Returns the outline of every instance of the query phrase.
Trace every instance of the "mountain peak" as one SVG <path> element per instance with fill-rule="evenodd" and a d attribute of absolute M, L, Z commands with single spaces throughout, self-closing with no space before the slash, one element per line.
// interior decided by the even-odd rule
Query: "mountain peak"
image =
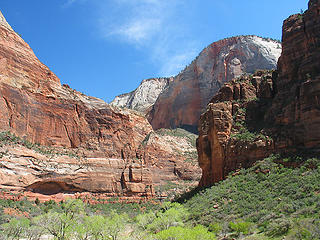
<path fill-rule="evenodd" d="M 3 15 L 1 11 L 0 12 L 0 26 L 5 27 L 11 30 L 12 30 L 11 26 L 10 26 Z"/>

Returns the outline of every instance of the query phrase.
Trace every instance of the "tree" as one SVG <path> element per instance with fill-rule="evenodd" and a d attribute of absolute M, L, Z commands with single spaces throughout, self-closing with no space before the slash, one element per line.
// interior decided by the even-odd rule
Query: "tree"
<path fill-rule="evenodd" d="M 116 213 L 112 213 L 111 216 L 106 218 L 105 233 L 109 238 L 111 240 L 116 240 L 119 238 L 120 232 L 124 229 L 125 225 L 128 220 L 128 216 L 126 214 L 122 214 L 120 215 Z"/>
<path fill-rule="evenodd" d="M 156 217 L 152 223 L 147 226 L 147 229 L 155 233 L 169 228 L 173 226 L 182 226 L 184 225 L 184 221 L 188 218 L 189 213 L 188 212 L 181 204 L 175 203 L 165 203 L 163 207 L 163 209 L 158 212 L 157 211 Z"/>
<path fill-rule="evenodd" d="M 1 228 L 3 231 L 3 235 L 8 239 L 20 239 L 24 234 L 26 230 L 30 226 L 30 222 L 29 219 L 25 218 L 21 218 L 19 219 L 11 219 L 11 221 L 7 223 L 3 224 L 2 224 Z"/>
<path fill-rule="evenodd" d="M 43 229 L 38 227 L 39 226 L 32 226 L 28 227 L 25 231 L 25 236 L 27 239 L 28 240 L 40 240 L 42 235 L 43 235 L 44 231 Z"/>
<path fill-rule="evenodd" d="M 199 225 L 191 229 L 189 228 L 185 228 L 180 226 L 176 227 L 171 227 L 156 234 L 154 239 L 161 240 L 200 240 L 198 239 L 205 240 L 215 240 L 215 234 L 210 232 L 206 228 L 201 225 Z"/>
<path fill-rule="evenodd" d="M 147 230 L 148 226 L 149 225 L 154 221 L 156 217 L 156 213 L 153 211 L 149 211 L 148 213 L 140 214 L 137 216 L 135 220 L 136 220 L 138 227 L 142 229 L 143 230 Z"/>
<path fill-rule="evenodd" d="M 77 223 L 80 217 L 80 214 L 84 212 L 84 203 L 80 200 L 73 200 L 69 199 L 61 204 L 61 212 L 55 212 L 51 209 L 48 213 L 39 216 L 35 218 L 35 222 L 40 228 L 47 230 L 51 234 L 58 240 L 62 240 L 69 239 L 74 229 L 74 227 Z"/>
<path fill-rule="evenodd" d="M 75 231 L 75 238 L 78 240 L 86 240 L 91 239 L 96 240 L 100 240 L 105 238 L 104 235 L 105 235 L 104 230 L 106 223 L 106 221 L 104 217 L 99 215 L 95 215 L 93 216 L 85 216 L 82 220 L 82 222 L 76 225 L 74 229 Z"/>

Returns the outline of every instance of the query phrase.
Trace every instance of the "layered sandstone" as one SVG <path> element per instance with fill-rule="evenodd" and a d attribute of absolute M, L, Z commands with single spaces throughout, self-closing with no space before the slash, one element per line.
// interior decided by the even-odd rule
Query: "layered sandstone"
<path fill-rule="evenodd" d="M 152 78 L 150 79 L 146 79 L 142 81 L 138 88 L 131 92 L 117 96 L 115 98 L 110 104 L 110 105 L 123 108 L 123 107 L 139 111 L 144 113 L 148 112 L 155 102 L 160 94 L 169 84 L 174 78 Z"/>
<path fill-rule="evenodd" d="M 72 89 L 66 85 L 61 85 L 59 79 L 43 64 L 39 61 L 27 43 L 17 34 L 13 31 L 1 14 L 0 19 L 0 132 L 9 131 L 22 139 L 45 146 L 50 146 L 54 148 L 70 149 L 78 154 L 78 158 L 70 157 L 64 155 L 59 157 L 36 153 L 30 150 L 6 143 L 2 151 L 0 161 L 0 184 L 1 188 L 28 190 L 49 195 L 60 191 L 68 193 L 79 192 L 91 192 L 117 196 L 149 197 L 155 194 L 155 185 L 164 184 L 168 181 L 184 182 L 185 176 L 181 176 L 176 173 L 176 167 L 180 167 L 182 172 L 186 172 L 188 167 L 183 162 L 188 158 L 179 152 L 171 151 L 165 145 L 149 144 L 146 137 L 154 133 L 146 118 L 139 113 L 131 110 L 115 108 L 96 98 L 84 95 Z M 194 166 L 191 178 L 195 182 L 199 173 L 198 167 Z M 175 145 L 168 141 L 166 145 Z M 148 149 L 149 145 L 153 146 L 151 150 Z"/>
<path fill-rule="evenodd" d="M 319 154 L 320 146 L 320 109 L 319 100 L 320 94 L 320 54 L 319 50 L 320 42 L 320 0 L 310 0 L 308 10 L 303 14 L 292 15 L 284 21 L 282 43 L 283 51 L 279 60 L 277 72 L 250 77 L 244 77 L 226 84 L 213 99 L 200 119 L 198 145 L 199 162 L 203 172 L 200 185 L 206 186 L 223 179 L 229 172 L 241 167 L 247 167 L 257 160 L 265 157 L 272 153 L 289 154 L 287 153 Z"/>
<path fill-rule="evenodd" d="M 211 98 L 217 93 L 224 83 L 245 73 L 252 73 L 258 69 L 274 69 L 281 52 L 281 44 L 275 41 L 255 36 L 240 36 L 226 39 L 213 43 L 203 50 L 197 58 L 177 76 L 173 80 L 163 91 L 159 96 L 148 116 L 150 122 L 154 129 L 182 127 L 192 130 L 196 130 L 200 115 L 205 109 Z"/>
<path fill-rule="evenodd" d="M 274 143 L 268 132 L 264 130 L 265 123 L 263 119 L 264 113 L 269 106 L 268 103 L 273 97 L 274 93 L 274 88 L 271 73 L 265 73 L 259 72 L 252 76 L 243 76 L 237 79 L 231 81 L 223 86 L 218 93 L 207 106 L 206 112 L 201 115 L 199 123 L 199 136 L 197 140 L 197 144 L 199 164 L 203 171 L 202 177 L 200 183 L 201 186 L 207 186 L 212 184 L 225 178 L 231 170 L 233 171 L 241 167 L 247 167 L 257 160 L 265 157 L 274 151 Z"/>
<path fill-rule="evenodd" d="M 292 15 L 288 19 L 284 21 L 283 30 L 283 52 L 278 62 L 279 77 L 277 81 L 277 90 L 278 92 L 266 117 L 267 121 L 274 122 L 278 129 L 277 140 L 279 147 L 284 149 L 290 147 L 294 148 L 298 147 L 310 149 L 319 150 L 320 144 L 320 130 L 319 126 L 320 120 L 319 102 L 320 90 L 320 11 L 320 0 L 311 0 L 309 3 L 309 9 L 303 14 Z"/>

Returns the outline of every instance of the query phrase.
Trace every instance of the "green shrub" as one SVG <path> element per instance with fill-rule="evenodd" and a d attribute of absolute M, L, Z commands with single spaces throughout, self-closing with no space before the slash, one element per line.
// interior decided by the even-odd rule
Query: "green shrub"
<path fill-rule="evenodd" d="M 291 222 L 287 219 L 283 218 L 278 218 L 280 219 L 274 219 L 268 226 L 266 230 L 266 232 L 267 236 L 274 237 L 281 236 L 287 233 L 289 230 L 291 226 Z"/>
<path fill-rule="evenodd" d="M 209 230 L 210 231 L 216 234 L 220 233 L 222 230 L 222 226 L 218 223 L 214 223 L 210 224 L 208 228 Z"/>
<path fill-rule="evenodd" d="M 25 218 L 14 218 L 8 223 L 4 223 L 6 224 L 1 225 L 1 230 L 2 228 L 3 235 L 7 237 L 7 239 L 17 239 L 17 240 L 24 236 L 26 229 L 28 229 L 30 225 L 30 223 L 29 219 Z"/>
<path fill-rule="evenodd" d="M 231 232 L 240 232 L 241 225 L 237 226 L 237 219 L 244 219 L 252 224 L 252 229 L 258 229 L 263 233 L 269 232 L 269 236 L 280 234 L 288 234 L 291 225 L 292 219 L 307 217 L 317 219 L 320 214 L 320 169 L 317 164 L 319 160 L 315 159 L 306 162 L 304 167 L 298 168 L 288 168 L 275 162 L 281 161 L 280 155 L 272 155 L 262 161 L 258 161 L 255 165 L 248 169 L 241 169 L 237 175 L 230 176 L 225 180 L 218 183 L 211 187 L 199 192 L 186 202 L 184 206 L 189 210 L 190 214 L 189 218 L 192 224 L 201 224 L 209 227 L 209 223 L 217 223 L 222 224 L 226 222 L 233 222 L 228 226 L 223 228 L 220 234 Z"/>
<path fill-rule="evenodd" d="M 193 228 L 175 227 L 171 227 L 156 234 L 154 239 L 161 240 L 211 240 L 215 240 L 215 234 L 208 231 L 208 229 L 200 225 L 197 226 Z"/>
<path fill-rule="evenodd" d="M 252 226 L 252 223 L 243 221 L 239 220 L 241 221 L 231 222 L 230 221 L 229 226 L 231 230 L 235 232 L 239 235 L 241 233 L 245 234 L 245 235 L 249 234 L 250 230 Z"/>
<path fill-rule="evenodd" d="M 153 222 L 148 225 L 147 224 L 147 229 L 150 231 L 155 233 L 169 228 L 172 226 L 183 226 L 185 221 L 188 217 L 188 213 L 187 209 L 182 206 L 181 204 L 175 203 L 165 203 L 162 210 L 161 210 L 156 213 L 156 217 L 153 221 Z"/>

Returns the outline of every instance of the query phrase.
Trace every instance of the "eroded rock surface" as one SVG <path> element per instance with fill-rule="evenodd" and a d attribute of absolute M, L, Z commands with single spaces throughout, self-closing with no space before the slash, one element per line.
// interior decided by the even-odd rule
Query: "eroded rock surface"
<path fill-rule="evenodd" d="M 303 14 L 292 15 L 284 21 L 282 43 L 283 51 L 278 63 L 278 71 L 271 73 L 259 73 L 254 76 L 244 76 L 225 85 L 209 104 L 206 111 L 201 117 L 199 127 L 199 136 L 197 144 L 200 165 L 203 171 L 200 185 L 207 186 L 223 179 L 229 173 L 240 167 L 247 167 L 257 160 L 265 157 L 272 153 L 288 154 L 293 153 L 309 154 L 318 156 L 320 148 L 320 107 L 319 103 L 320 93 L 320 0 L 310 0 L 308 10 Z"/>
<path fill-rule="evenodd" d="M 277 94 L 274 100 L 271 108 L 266 117 L 271 122 L 275 122 L 279 133 L 277 137 L 279 147 L 284 149 L 290 146 L 318 150 L 320 146 L 320 126 L 319 128 L 320 119 L 319 101 L 320 93 L 320 1 L 313 0 L 309 2 L 309 9 L 303 14 L 292 15 L 288 19 L 284 21 L 283 30 L 283 52 L 278 62 L 279 77 L 277 81 Z"/>
<path fill-rule="evenodd" d="M 217 93 L 224 83 L 245 73 L 252 73 L 258 69 L 275 69 L 277 61 L 281 53 L 281 44 L 275 41 L 255 36 L 240 36 L 226 39 L 213 43 L 203 50 L 197 58 L 177 76 L 173 80 L 163 91 L 159 96 L 148 116 L 150 122 L 154 129 L 182 127 L 193 130 L 197 128 L 200 114 L 205 111 L 207 105 L 212 97 Z"/>
<path fill-rule="evenodd" d="M 225 178 L 230 172 L 242 167 L 248 167 L 257 160 L 266 157 L 274 151 L 274 143 L 269 133 L 265 129 L 264 114 L 270 105 L 268 104 L 274 95 L 274 88 L 272 78 L 272 73 L 266 73 L 259 72 L 251 76 L 243 76 L 224 85 L 208 105 L 205 113 L 201 115 L 199 127 L 199 137 L 197 140 L 197 144 L 199 163 L 203 171 L 202 177 L 200 183 L 201 186 L 208 186 Z"/>
<path fill-rule="evenodd" d="M 60 192 L 91 192 L 117 196 L 138 197 L 152 197 L 155 193 L 155 186 L 164 184 L 168 181 L 175 181 L 183 184 L 185 176 L 177 174 L 176 169 L 180 167 L 182 173 L 190 171 L 183 163 L 188 157 L 169 149 L 176 144 L 167 141 L 168 148 L 165 143 L 158 145 L 154 143 L 150 149 L 146 137 L 154 133 L 151 126 L 142 114 L 128 109 L 119 109 L 111 106 L 99 99 L 81 94 L 66 85 L 61 85 L 59 79 L 44 65 L 37 59 L 32 50 L 19 35 L 14 32 L 1 14 L 0 17 L 0 132 L 9 131 L 22 139 L 45 146 L 56 148 L 70 149 L 77 154 L 78 158 L 70 157 L 64 155 L 59 157 L 36 153 L 24 148 L 21 149 L 7 141 L 0 157 L 0 184 L 1 188 L 27 190 L 48 195 Z M 194 166 L 195 171 L 189 172 L 194 185 L 199 175 L 199 168 Z M 157 166 L 161 163 L 162 168 Z"/>
<path fill-rule="evenodd" d="M 148 112 L 155 102 L 160 94 L 169 84 L 174 78 L 152 78 L 143 80 L 137 89 L 129 93 L 123 94 L 115 97 L 115 99 L 109 104 L 117 107 L 123 107 L 136 110 L 144 113 Z"/>

